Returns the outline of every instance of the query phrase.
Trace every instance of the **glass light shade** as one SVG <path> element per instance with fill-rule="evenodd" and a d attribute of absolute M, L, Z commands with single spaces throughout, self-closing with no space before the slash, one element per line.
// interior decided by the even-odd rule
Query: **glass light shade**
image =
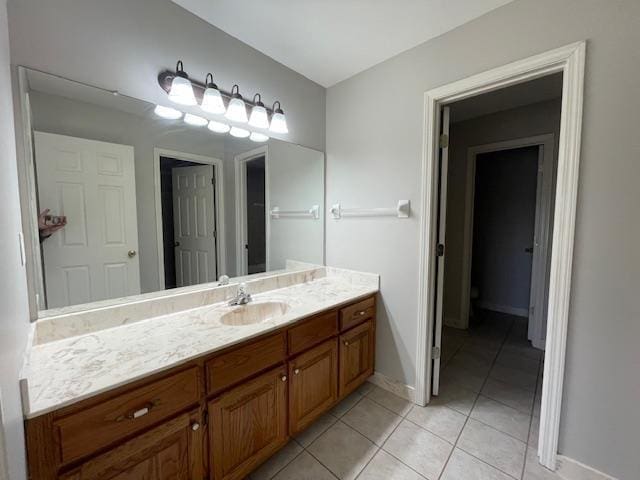
<path fill-rule="evenodd" d="M 158 116 L 165 119 L 178 119 L 182 117 L 182 112 L 170 107 L 166 107 L 161 105 L 156 105 L 155 110 L 154 108 L 154 113 Z"/>
<path fill-rule="evenodd" d="M 210 121 L 208 125 L 208 129 L 216 133 L 225 133 L 229 132 L 230 128 L 229 125 L 219 122 L 214 121 Z"/>
<path fill-rule="evenodd" d="M 285 134 L 289 132 L 287 127 L 285 115 L 282 113 L 275 112 L 272 117 L 271 122 L 269 130 L 275 133 Z"/>
<path fill-rule="evenodd" d="M 172 102 L 184 105 L 196 105 L 197 103 L 192 85 L 189 79 L 181 76 L 175 76 L 172 82 L 168 97 Z"/>
<path fill-rule="evenodd" d="M 267 112 L 265 107 L 257 105 L 253 106 L 249 120 L 249 125 L 258 128 L 268 129 L 269 123 Z"/>
<path fill-rule="evenodd" d="M 186 113 L 184 118 L 184 122 L 190 125 L 195 126 L 200 126 L 198 127 L 204 126 L 208 124 L 208 120 L 207 119 L 190 113 Z"/>
<path fill-rule="evenodd" d="M 247 117 L 245 103 L 241 98 L 232 98 L 229 103 L 225 116 L 227 118 L 232 121 L 240 123 L 247 123 L 248 119 Z"/>
<path fill-rule="evenodd" d="M 250 135 L 249 139 L 255 142 L 265 142 L 269 140 L 269 136 L 265 135 L 266 134 L 256 132 L 252 132 Z"/>
<path fill-rule="evenodd" d="M 216 114 L 221 114 L 225 113 L 226 109 L 221 95 L 218 89 L 209 87 L 204 91 L 203 99 L 201 105 L 202 110 L 209 113 Z"/>
<path fill-rule="evenodd" d="M 234 126 L 233 128 L 232 126 L 229 132 L 232 136 L 240 138 L 245 138 L 249 136 L 250 132 L 247 130 L 240 128 Z"/>

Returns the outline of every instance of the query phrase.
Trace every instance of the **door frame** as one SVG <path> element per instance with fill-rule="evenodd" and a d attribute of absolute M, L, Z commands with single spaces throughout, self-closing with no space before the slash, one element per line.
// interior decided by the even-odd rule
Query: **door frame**
<path fill-rule="evenodd" d="M 418 320 L 416 362 L 416 404 L 425 405 L 430 401 L 434 312 L 435 258 L 437 229 L 439 136 L 442 106 L 464 99 L 559 72 L 563 72 L 562 106 L 556 182 L 555 228 L 553 233 L 546 343 L 538 456 L 541 464 L 555 471 L 563 389 L 573 254 L 580 154 L 586 42 L 581 41 L 474 75 L 425 92 L 424 97 L 424 130 L 421 178 L 421 200 L 419 254 Z"/>
<path fill-rule="evenodd" d="M 265 160 L 265 270 L 270 271 L 270 216 L 269 212 L 270 208 L 269 183 L 269 169 L 268 146 L 265 145 L 237 155 L 234 158 L 235 170 L 235 202 L 236 224 L 236 276 L 243 276 L 248 274 L 248 256 L 244 246 L 247 242 L 246 193 L 246 176 L 243 174 L 246 168 L 246 163 L 263 156 Z"/>
<path fill-rule="evenodd" d="M 554 164 L 555 134 L 546 134 L 472 146 L 467 149 L 467 164 L 465 194 L 465 201 L 461 285 L 460 328 L 468 329 L 470 300 L 473 235 L 476 159 L 479 154 L 509 150 L 534 146 L 539 148 L 538 169 L 542 160 L 543 168 L 543 179 L 549 178 L 553 182 L 555 165 Z M 543 180 L 543 184 L 536 187 L 536 219 L 541 215 L 541 224 L 546 226 L 543 237 L 540 243 L 541 256 L 545 261 L 545 278 L 548 267 L 547 257 L 549 240 L 548 231 L 551 225 L 552 188 L 553 183 L 548 183 Z M 542 348 L 540 341 L 542 337 L 539 322 L 535 322 L 535 334 L 536 342 L 532 342 L 536 348 Z M 531 310 L 531 304 L 527 315 L 530 320 Z M 541 234 L 537 230 L 537 223 L 535 229 L 535 234 Z M 532 261 L 532 277 L 533 273 L 533 259 Z M 531 285 L 533 289 L 533 277 Z"/>
<path fill-rule="evenodd" d="M 165 289 L 164 250 L 163 229 L 160 161 L 161 157 L 168 157 L 178 160 L 207 165 L 214 165 L 215 188 L 214 196 L 215 200 L 216 230 L 216 259 L 218 273 L 226 274 L 226 254 L 224 212 L 224 172 L 223 161 L 217 158 L 154 147 L 154 186 L 156 229 L 158 256 L 158 278 L 160 291 Z"/>

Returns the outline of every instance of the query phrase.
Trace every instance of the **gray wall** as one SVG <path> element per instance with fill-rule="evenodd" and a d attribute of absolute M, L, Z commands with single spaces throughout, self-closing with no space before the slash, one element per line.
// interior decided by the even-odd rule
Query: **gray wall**
<path fill-rule="evenodd" d="M 481 306 L 498 311 L 528 316 L 532 261 L 532 255 L 524 250 L 533 246 L 535 221 L 539 147 L 534 146 L 520 149 L 485 153 L 477 156 L 476 171 L 472 272 L 471 286 L 478 286 Z"/>
<path fill-rule="evenodd" d="M 461 305 L 462 263 L 465 220 L 465 203 L 468 148 L 475 146 L 552 133 L 555 137 L 554 162 L 557 158 L 557 144 L 559 136 L 561 100 L 551 100 L 498 112 L 451 124 L 451 137 L 447 195 L 447 209 L 446 242 L 447 254 L 445 266 L 444 316 L 447 324 L 457 327 L 465 323 L 461 321 Z M 452 104 L 452 111 L 455 112 L 456 104 Z"/>
<path fill-rule="evenodd" d="M 566 365 L 566 376 L 559 448 L 561 453 L 623 479 L 635 479 L 639 470 L 640 418 L 636 411 L 640 395 L 638 341 L 640 334 L 640 303 L 636 300 L 640 278 L 640 225 L 638 219 L 640 164 L 639 116 L 640 44 L 640 3 L 636 0 L 518 0 L 391 59 L 327 90 L 327 205 L 338 201 L 365 206 L 390 206 L 403 197 L 412 200 L 414 214 L 410 220 L 379 219 L 327 221 L 327 264 L 381 273 L 381 306 L 379 315 L 377 369 L 384 374 L 412 385 L 415 381 L 418 256 L 419 180 L 423 132 L 423 92 L 433 88 L 525 57 L 580 40 L 588 40 L 582 149 Z M 381 99 L 381 90 L 389 97 Z"/>
<path fill-rule="evenodd" d="M 26 66 L 123 93 L 154 103 L 165 100 L 166 96 L 157 84 L 157 74 L 165 68 L 174 69 L 177 60 L 182 59 L 186 70 L 193 78 L 203 81 L 208 71 L 214 73 L 217 85 L 228 90 L 237 82 L 246 98 L 259 91 L 267 104 L 279 99 L 287 116 L 290 133 L 282 139 L 323 150 L 325 145 L 325 89 L 200 19 L 168 0 L 58 0 L 52 1 L 30 0 L 9 0 L 8 5 L 10 24 L 12 64 Z"/>
<path fill-rule="evenodd" d="M 0 0 L 0 166 L 2 173 L 0 177 L 0 204 L 3 210 L 0 234 L 0 325 L 0 478 L 5 478 L 7 466 L 10 480 L 23 480 L 26 476 L 21 401 L 18 382 L 18 374 L 22 364 L 22 355 L 26 344 L 29 327 L 29 319 L 25 268 L 21 265 L 18 235 L 21 230 L 21 223 L 18 187 L 10 71 L 9 66 L 9 42 L 7 29 L 6 0 Z"/>

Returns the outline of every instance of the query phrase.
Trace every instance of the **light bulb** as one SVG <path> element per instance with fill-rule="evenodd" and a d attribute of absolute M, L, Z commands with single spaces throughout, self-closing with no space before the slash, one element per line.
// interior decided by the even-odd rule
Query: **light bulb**
<path fill-rule="evenodd" d="M 270 137 L 262 133 L 256 132 L 252 132 L 250 135 L 249 139 L 255 142 L 264 142 L 268 141 Z"/>
<path fill-rule="evenodd" d="M 223 114 L 226 110 L 222 97 L 215 83 L 213 83 L 213 77 L 211 73 L 209 73 L 205 81 L 206 85 L 201 105 L 201 109 L 206 112 L 214 114 Z M 212 81 L 208 81 L 210 76 Z"/>
<path fill-rule="evenodd" d="M 173 108 L 160 105 L 156 105 L 155 110 L 154 108 L 154 113 L 160 117 L 166 119 L 178 119 L 182 117 L 182 112 L 179 111 Z"/>
<path fill-rule="evenodd" d="M 232 136 L 240 138 L 245 138 L 249 136 L 250 135 L 249 131 L 238 127 L 232 126 L 229 132 Z"/>
<path fill-rule="evenodd" d="M 168 96 L 169 99 L 175 103 L 183 105 L 196 105 L 197 103 L 193 89 L 193 87 L 187 75 L 183 70 L 181 60 L 177 64 L 175 77 L 173 78 Z"/>
<path fill-rule="evenodd" d="M 280 107 L 280 102 L 276 101 L 274 104 L 273 113 L 269 130 L 275 133 L 285 134 L 288 133 L 286 118 L 283 111 Z M 278 108 L 274 108 L 277 103 Z"/>
<path fill-rule="evenodd" d="M 258 128 L 267 129 L 269 126 L 269 122 L 267 112 L 265 107 L 261 100 L 260 94 L 256 94 L 254 97 L 254 101 L 255 105 L 252 107 L 251 114 L 249 120 L 249 125 Z"/>
<path fill-rule="evenodd" d="M 225 117 L 232 121 L 240 123 L 247 123 L 248 120 L 246 110 L 245 104 L 242 97 L 239 93 L 239 89 L 238 85 L 234 85 L 232 89 L 232 97 L 230 101 L 226 112 Z"/>
<path fill-rule="evenodd" d="M 190 113 L 186 113 L 184 118 L 184 122 L 190 125 L 199 127 L 204 126 L 208 124 L 208 120 L 207 119 Z"/>
<path fill-rule="evenodd" d="M 229 132 L 230 128 L 229 125 L 219 122 L 215 121 L 211 120 L 208 125 L 208 129 L 216 133 L 225 133 Z"/>

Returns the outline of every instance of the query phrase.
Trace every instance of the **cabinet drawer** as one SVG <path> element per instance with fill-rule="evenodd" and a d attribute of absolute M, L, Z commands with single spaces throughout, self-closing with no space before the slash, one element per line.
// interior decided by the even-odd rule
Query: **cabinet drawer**
<path fill-rule="evenodd" d="M 316 345 L 338 333 L 337 311 L 324 313 L 311 318 L 288 330 L 288 341 L 289 355 L 294 355 Z"/>
<path fill-rule="evenodd" d="M 369 297 L 369 298 L 343 308 L 340 311 L 340 331 L 343 331 L 359 324 L 375 316 L 375 297 Z"/>
<path fill-rule="evenodd" d="M 62 462 L 67 463 L 92 453 L 143 429 L 192 405 L 199 401 L 200 392 L 197 366 L 135 389 L 111 399 L 55 421 L 55 426 L 59 433 Z"/>
<path fill-rule="evenodd" d="M 215 393 L 272 366 L 285 361 L 286 355 L 284 333 L 279 333 L 274 335 L 264 338 L 221 354 L 206 363 L 207 394 Z"/>

